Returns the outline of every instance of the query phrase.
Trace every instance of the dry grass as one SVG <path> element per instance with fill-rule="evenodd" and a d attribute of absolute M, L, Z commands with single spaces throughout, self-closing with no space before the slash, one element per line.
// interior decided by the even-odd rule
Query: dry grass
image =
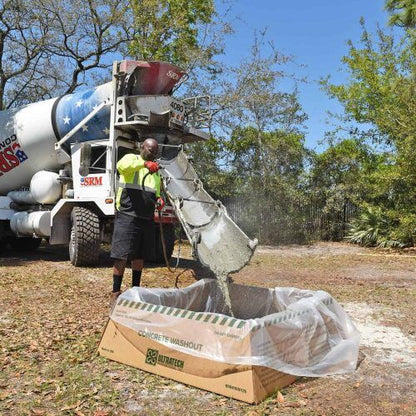
<path fill-rule="evenodd" d="M 6 253 L 0 260 L 0 415 L 170 415 L 174 414 L 191 415 L 270 415 L 407 415 L 416 414 L 416 394 L 413 385 L 416 373 L 398 368 L 383 366 L 365 359 L 358 371 L 351 376 L 301 380 L 258 405 L 252 406 L 193 388 L 103 359 L 95 353 L 108 314 L 108 297 L 111 284 L 111 267 L 106 252 L 102 252 L 102 266 L 98 268 L 73 268 L 67 260 L 65 250 L 43 247 L 36 253 L 24 256 L 18 253 Z M 346 245 L 341 245 L 347 252 L 332 253 L 321 246 L 321 251 L 299 252 L 293 247 L 286 251 L 272 250 L 255 255 L 251 265 L 233 277 L 235 281 L 264 286 L 291 286 L 327 290 L 341 302 L 363 302 L 395 308 L 400 312 L 394 319 L 385 314 L 385 324 L 399 326 L 409 335 L 416 332 L 415 320 L 405 318 L 414 315 L 416 304 L 416 257 L 396 257 L 349 254 Z M 150 287 L 174 287 L 176 277 L 162 267 L 151 267 L 144 272 L 143 285 Z M 188 268 L 179 279 L 179 286 L 188 286 L 197 278 L 209 276 L 208 272 L 189 259 L 189 249 L 184 251 L 187 257 L 178 273 Z M 131 273 L 127 272 L 125 280 L 129 283 Z M 392 397 L 391 390 L 401 393 Z"/>

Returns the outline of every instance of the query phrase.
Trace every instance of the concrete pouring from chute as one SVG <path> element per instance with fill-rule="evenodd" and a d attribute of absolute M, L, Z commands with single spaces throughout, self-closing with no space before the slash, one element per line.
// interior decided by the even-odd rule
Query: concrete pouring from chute
<path fill-rule="evenodd" d="M 184 230 L 192 246 L 194 255 L 198 257 L 202 264 L 208 267 L 217 275 L 227 275 L 233 272 L 237 272 L 247 264 L 251 258 L 257 245 L 257 239 L 251 240 L 237 225 L 229 216 L 226 209 L 221 202 L 213 199 L 204 188 L 188 158 L 181 147 L 175 158 L 168 160 L 161 160 L 161 172 L 166 193 L 172 204 Z"/>

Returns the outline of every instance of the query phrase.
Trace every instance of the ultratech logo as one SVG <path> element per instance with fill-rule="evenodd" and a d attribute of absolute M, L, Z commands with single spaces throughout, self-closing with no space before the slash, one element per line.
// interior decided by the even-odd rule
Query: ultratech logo
<path fill-rule="evenodd" d="M 1 141 L 0 142 L 0 176 L 8 172 L 18 166 L 22 163 L 28 159 L 28 157 L 25 152 L 20 149 L 20 145 L 17 140 L 17 136 L 14 134 L 9 137 Z"/>
<path fill-rule="evenodd" d="M 145 362 L 150 365 L 156 366 L 157 362 L 158 355 L 158 351 L 153 349 L 148 349 L 146 354 L 146 358 Z"/>
<path fill-rule="evenodd" d="M 156 364 L 164 365 L 170 367 L 174 367 L 182 369 L 184 366 L 184 361 L 180 360 L 170 357 L 159 354 L 158 350 L 148 348 L 150 349 L 147 350 L 145 363 L 154 366 L 156 366 Z"/>

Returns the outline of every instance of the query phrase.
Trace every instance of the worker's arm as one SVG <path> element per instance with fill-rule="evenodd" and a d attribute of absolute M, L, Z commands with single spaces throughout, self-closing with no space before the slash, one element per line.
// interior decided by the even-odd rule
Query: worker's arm
<path fill-rule="evenodd" d="M 139 155 L 133 154 L 127 154 L 120 159 L 117 164 L 117 169 L 119 173 L 123 175 L 128 174 L 141 169 L 144 168 L 144 161 Z"/>

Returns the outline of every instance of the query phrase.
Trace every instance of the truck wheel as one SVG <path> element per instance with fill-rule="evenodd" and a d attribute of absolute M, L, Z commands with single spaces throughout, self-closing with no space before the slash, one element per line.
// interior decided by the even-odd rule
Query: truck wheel
<path fill-rule="evenodd" d="M 5 237 L 4 236 L 5 232 L 4 230 L 5 228 L 3 224 L 3 221 L 0 221 L 0 253 L 4 251 L 5 250 L 7 245 L 7 241 Z"/>
<path fill-rule="evenodd" d="M 75 266 L 94 266 L 98 265 L 100 245 L 100 223 L 99 218 L 95 213 L 88 209 L 83 207 L 76 207 L 72 209 L 71 218 L 72 225 L 69 246 L 69 255 L 71 263 Z"/>
<path fill-rule="evenodd" d="M 170 224 L 164 224 L 163 227 L 163 231 L 166 249 L 167 260 L 170 260 L 174 249 L 175 239 L 175 233 L 174 226 Z M 160 226 L 155 226 L 156 237 L 155 252 L 154 258 L 149 261 L 156 263 L 165 264 L 165 262 L 162 245 L 160 231 Z"/>
<path fill-rule="evenodd" d="M 9 243 L 12 249 L 19 251 L 33 251 L 39 248 L 40 245 L 42 241 L 42 238 L 22 237 L 18 238 L 15 238 L 9 241 Z"/>

